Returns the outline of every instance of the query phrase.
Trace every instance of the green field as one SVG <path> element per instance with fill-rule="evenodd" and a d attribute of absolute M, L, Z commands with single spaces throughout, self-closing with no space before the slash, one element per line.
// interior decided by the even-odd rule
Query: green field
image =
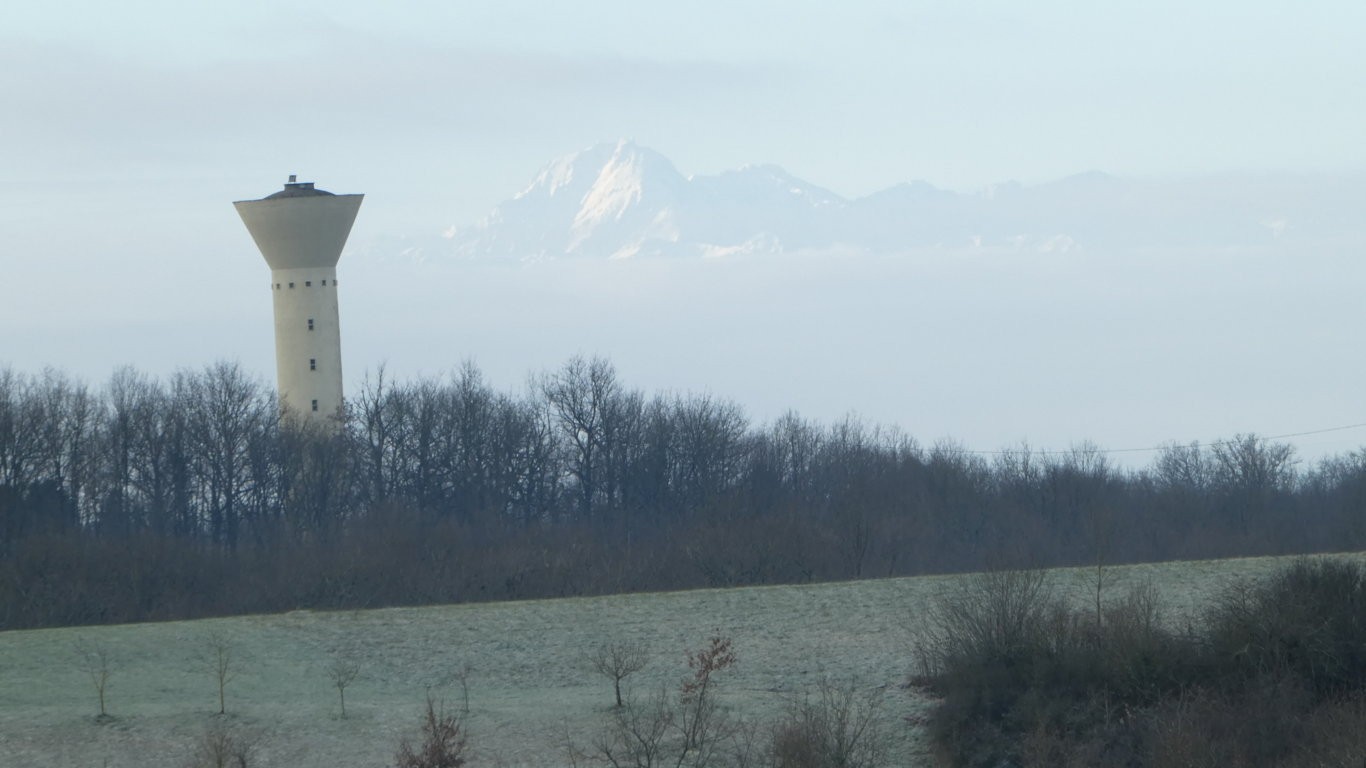
<path fill-rule="evenodd" d="M 0 632 L 0 765 L 141 768 L 181 767 L 209 724 L 219 720 L 216 682 L 199 657 L 211 633 L 227 639 L 233 650 L 234 679 L 227 685 L 227 722 L 258 740 L 256 765 L 302 768 L 387 766 L 402 735 L 415 735 L 428 689 L 454 709 L 463 705 L 457 673 L 468 664 L 469 730 L 476 765 L 553 766 L 565 764 L 565 734 L 585 743 L 612 704 L 611 682 L 592 672 L 584 657 L 593 646 L 608 639 L 641 639 L 651 647 L 653 663 L 631 680 L 636 691 L 649 692 L 686 676 L 685 650 L 701 648 L 715 629 L 733 638 L 739 663 L 720 677 L 720 701 L 733 714 L 768 720 L 824 676 L 868 689 L 885 687 L 882 729 L 892 740 L 894 766 L 925 764 L 923 739 L 904 719 L 928 705 L 915 691 L 900 687 L 913 667 L 910 635 L 928 600 L 959 577 L 952 576 L 520 602 L 326 613 L 308 612 L 154 624 Z M 1204 597 L 1236 577 L 1266 573 L 1279 559 L 1242 559 L 1107 568 L 1108 594 L 1119 595 L 1127 584 L 1149 578 L 1164 596 L 1169 618 L 1180 622 Z M 111 719 L 99 720 L 95 689 L 79 663 L 78 643 L 106 648 L 111 659 L 107 699 Z M 347 690 L 347 717 L 342 719 L 326 667 L 341 654 L 360 660 L 360 676 Z M 1053 571 L 1057 585 L 1082 601 L 1093 600 L 1094 569 Z"/>

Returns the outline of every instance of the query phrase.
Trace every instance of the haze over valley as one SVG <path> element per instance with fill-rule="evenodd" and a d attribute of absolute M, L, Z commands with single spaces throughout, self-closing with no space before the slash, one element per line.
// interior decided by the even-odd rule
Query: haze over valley
<path fill-rule="evenodd" d="M 1018 445 L 1059 450 L 1086 439 L 1108 448 L 1149 448 L 1168 441 L 1216 440 L 1240 432 L 1281 435 L 1356 424 L 1364 419 L 1349 406 L 1366 364 L 1349 350 L 1364 320 L 1356 290 L 1366 277 L 1359 254 L 1366 241 L 1366 178 L 1351 175 L 1229 174 L 1181 179 L 1128 179 L 1093 171 L 1038 185 L 1003 184 L 966 194 L 912 181 L 851 200 L 773 166 L 754 165 L 714 175 L 686 175 L 655 150 L 624 140 L 600 144 L 553 160 L 483 218 L 396 231 L 370 207 L 383 208 L 386 190 L 371 190 L 339 267 L 346 387 L 351 393 L 382 365 L 396 378 L 440 374 L 473 360 L 500 389 L 519 391 L 530 376 L 578 354 L 609 356 L 627 382 L 646 391 L 703 391 L 738 401 L 755 419 L 773 419 L 790 409 L 829 423 L 854 412 L 867 421 L 897 426 L 926 443 L 948 437 L 980 451 Z M 156 375 L 230 358 L 267 379 L 274 368 L 265 269 L 224 199 L 265 193 L 280 180 L 264 179 L 246 190 L 188 191 L 199 202 L 191 219 L 173 222 L 146 205 L 136 214 L 168 227 L 131 226 L 94 241 L 72 242 L 58 229 L 28 247 L 51 256 L 24 262 L 25 279 L 8 284 L 0 320 L 9 329 L 6 363 L 22 371 L 54 366 L 97 384 L 125 363 Z M 1304 459 L 1359 446 L 1361 433 L 1348 430 L 1295 439 Z M 128 254 L 118 262 L 90 259 L 74 272 L 58 254 L 91 249 Z M 124 286 L 124 300 L 109 302 L 106 289 L 128 271 L 148 277 Z M 73 304 L 105 307 L 96 326 L 66 310 Z M 319 186 L 347 193 L 346 180 L 319 179 Z M 60 288 L 61 303 L 25 286 Z"/>
<path fill-rule="evenodd" d="M 1069 3 L 976 7 L 858 2 L 799 13 L 722 2 L 654 9 L 612 1 L 590 13 L 540 2 L 416 6 L 399 14 L 352 2 L 291 2 L 260 8 L 172 8 L 134 0 L 114 8 L 88 2 L 69 14 L 37 6 L 18 8 L 6 37 L 0 128 L 13 144 L 0 185 L 3 363 L 32 373 L 51 366 L 98 384 L 125 363 L 158 376 L 227 358 L 269 381 L 272 334 L 265 268 L 229 204 L 271 193 L 292 172 L 326 190 L 367 195 L 338 271 L 346 391 L 383 364 L 397 378 L 448 371 L 471 358 L 504 390 L 579 353 L 611 357 L 626 381 L 649 391 L 710 391 L 768 419 L 790 408 L 828 423 L 852 411 L 931 441 L 947 436 L 984 451 L 1021 442 L 1058 449 L 1085 438 L 1117 449 L 1254 432 L 1285 435 L 1366 421 L 1351 405 L 1366 365 L 1347 351 L 1364 319 L 1357 307 L 1366 183 L 1360 91 L 1362 10 L 1133 4 L 1080 9 Z M 1304 457 L 1360 445 L 1358 432 L 1297 441 Z"/>

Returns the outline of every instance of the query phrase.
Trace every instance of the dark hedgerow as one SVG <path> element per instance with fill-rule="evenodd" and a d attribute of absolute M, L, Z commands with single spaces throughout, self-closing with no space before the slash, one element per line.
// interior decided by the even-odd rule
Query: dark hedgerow
<path fill-rule="evenodd" d="M 1300 559 L 1261 583 L 1242 582 L 1228 589 L 1211 611 L 1208 624 L 1211 650 L 1227 667 L 1229 676 L 1296 678 L 1320 699 L 1366 689 L 1366 570 L 1357 562 L 1329 559 Z"/>
<path fill-rule="evenodd" d="M 1097 612 L 1068 607 L 1049 589 L 1043 573 L 1025 571 L 985 574 L 938 600 L 931 610 L 932 627 L 918 643 L 923 672 L 917 681 L 942 699 L 927 723 L 939 759 L 951 766 L 1233 766 L 1359 764 L 1366 758 L 1366 738 L 1343 737 L 1331 728 L 1361 711 L 1366 690 L 1366 570 L 1358 563 L 1340 560 L 1300 560 L 1262 581 L 1241 583 L 1223 592 L 1208 609 L 1203 627 L 1177 632 L 1163 622 L 1156 595 L 1143 587 Z"/>

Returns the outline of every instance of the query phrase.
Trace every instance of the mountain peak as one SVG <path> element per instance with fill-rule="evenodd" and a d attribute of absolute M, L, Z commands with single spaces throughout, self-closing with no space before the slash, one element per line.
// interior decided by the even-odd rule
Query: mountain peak
<path fill-rule="evenodd" d="M 624 138 L 614 142 L 600 143 L 569 154 L 555 160 L 543 167 L 528 187 L 517 194 L 516 198 L 540 195 L 553 196 L 585 192 L 607 167 L 637 167 L 643 171 L 650 170 L 661 171 L 666 174 L 677 174 L 669 160 L 659 153 L 639 145 L 629 139 Z"/>
<path fill-rule="evenodd" d="M 1063 187 L 1078 189 L 1088 188 L 1097 189 L 1114 186 L 1120 184 L 1120 180 L 1109 174 L 1096 170 L 1092 170 L 1067 176 L 1044 186 Z"/>
<path fill-rule="evenodd" d="M 663 155 L 623 139 L 615 144 L 608 159 L 600 167 L 592 183 L 580 198 L 580 205 L 570 225 L 571 239 L 569 251 L 578 251 L 606 222 L 622 222 L 628 219 L 644 219 L 643 224 L 659 223 L 660 213 L 676 201 L 679 191 L 686 181 Z M 612 253 L 622 253 L 620 243 Z"/>

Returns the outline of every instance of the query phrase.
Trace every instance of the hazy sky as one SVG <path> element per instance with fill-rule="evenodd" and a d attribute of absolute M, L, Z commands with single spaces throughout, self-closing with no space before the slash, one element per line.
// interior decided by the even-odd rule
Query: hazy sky
<path fill-rule="evenodd" d="M 1129 175 L 1193 174 L 1221 169 L 1366 169 L 1366 45 L 1366 5 L 1352 2 L 878 2 L 516 2 L 356 2 L 188 3 L 8 2 L 0 35 L 0 131 L 4 135 L 6 200 L 49 183 L 103 184 L 114 194 L 126 184 L 215 185 L 245 196 L 290 170 L 355 189 L 406 189 L 367 211 L 420 226 L 438 218 L 464 224 L 521 186 L 541 164 L 568 151 L 625 135 L 665 153 L 686 173 L 710 173 L 747 163 L 771 162 L 847 196 L 858 196 L 912 178 L 962 190 L 1009 179 L 1033 183 L 1091 169 Z"/>
<path fill-rule="evenodd" d="M 1355 2 L 782 2 L 348 2 L 194 3 L 123 0 L 116 2 L 7 2 L 0 30 L 0 361 L 31 372 L 49 364 L 98 381 L 122 361 L 159 373 L 228 356 L 273 379 L 266 272 L 229 202 L 268 194 L 291 172 L 333 191 L 367 193 L 353 238 L 429 234 L 474 220 L 527 184 L 539 167 L 560 154 L 626 136 L 668 155 L 683 173 L 711 173 L 749 163 L 771 163 L 846 196 L 860 196 L 912 178 L 963 191 L 1010 179 L 1037 183 L 1092 169 L 1128 176 L 1191 176 L 1226 170 L 1366 172 L 1366 4 Z M 572 295 L 543 295 L 515 321 L 518 277 L 498 276 L 503 293 L 460 293 L 462 302 L 489 302 L 484 315 L 463 304 L 448 338 L 404 334 L 399 294 L 382 307 L 356 286 L 343 295 L 348 380 L 393 352 L 402 370 L 444 371 L 470 355 L 494 368 L 503 383 L 581 351 L 611 355 L 643 386 L 712 389 L 767 414 L 789 403 L 824 417 L 855 409 L 931 438 L 950 435 L 986 444 L 1091 437 L 1108 443 L 1219 436 L 1241 428 L 1277 432 L 1362 420 L 1333 401 L 1338 392 L 1313 390 L 1320 409 L 1290 417 L 1280 403 L 1251 392 L 1245 411 L 1195 384 L 1143 406 L 1143 389 L 1093 398 L 1094 414 L 1149 408 L 1126 423 L 1099 424 L 1048 374 L 1076 363 L 1063 346 L 1127 338 L 1170 383 L 1218 339 L 1178 337 L 1188 326 L 1145 323 L 1145 306 L 1174 300 L 1129 290 L 1123 324 L 1020 353 L 1024 338 L 999 339 L 989 328 L 1049 328 L 1029 315 L 1032 297 L 1065 304 L 1078 280 L 1112 280 L 1091 271 L 1000 302 L 977 292 L 982 277 L 999 287 L 1002 273 L 988 263 L 954 267 L 945 286 L 971 294 L 968 342 L 1018 362 L 1045 400 L 996 400 L 984 389 L 953 400 L 965 377 L 998 375 L 969 363 L 938 379 L 923 365 L 915 391 L 882 380 L 872 360 L 888 345 L 851 348 L 837 336 L 825 341 L 870 366 L 857 381 L 824 374 L 802 392 L 791 370 L 735 370 L 753 359 L 741 342 L 762 343 L 762 314 L 729 309 L 691 324 L 685 303 L 639 332 L 709 333 L 734 347 L 724 369 L 645 353 L 650 340 L 627 338 L 638 317 L 612 316 L 613 305 L 662 313 L 647 291 L 670 291 L 673 283 L 594 273 L 592 321 L 576 327 Z M 1167 277 L 1208 281 L 1182 290 L 1223 299 L 1256 316 L 1214 266 L 1180 274 Z M 951 314 L 955 296 L 924 287 L 940 268 L 923 264 L 896 272 Z M 1323 271 L 1290 292 L 1295 307 L 1312 308 L 1320 288 L 1355 284 Z M 1274 301 L 1294 271 L 1281 263 L 1255 280 L 1257 301 Z M 843 287 L 848 302 L 885 281 L 856 269 Z M 698 301 L 725 294 L 700 273 L 679 278 Z M 1115 394 L 1122 367 L 1100 368 L 1094 391 Z M 1178 319 L 1228 316 L 1224 306 L 1191 304 Z M 430 334 L 458 315 L 409 317 Z M 555 328 L 557 343 L 529 345 L 540 326 Z M 1366 373 L 1358 366 L 1325 370 L 1336 381 Z M 1362 318 L 1340 313 L 1321 320 L 1349 327 Z M 1349 262 L 1332 253 L 1317 257 L 1331 269 Z M 866 330 L 851 321 L 832 327 L 853 336 Z M 900 317 L 924 330 L 930 314 Z M 341 269 L 379 275 L 354 259 Z M 1306 355 L 1302 337 L 1277 339 Z M 1104 318 L 1090 299 L 1075 305 Z M 718 317 L 749 329 L 737 336 Z"/>

